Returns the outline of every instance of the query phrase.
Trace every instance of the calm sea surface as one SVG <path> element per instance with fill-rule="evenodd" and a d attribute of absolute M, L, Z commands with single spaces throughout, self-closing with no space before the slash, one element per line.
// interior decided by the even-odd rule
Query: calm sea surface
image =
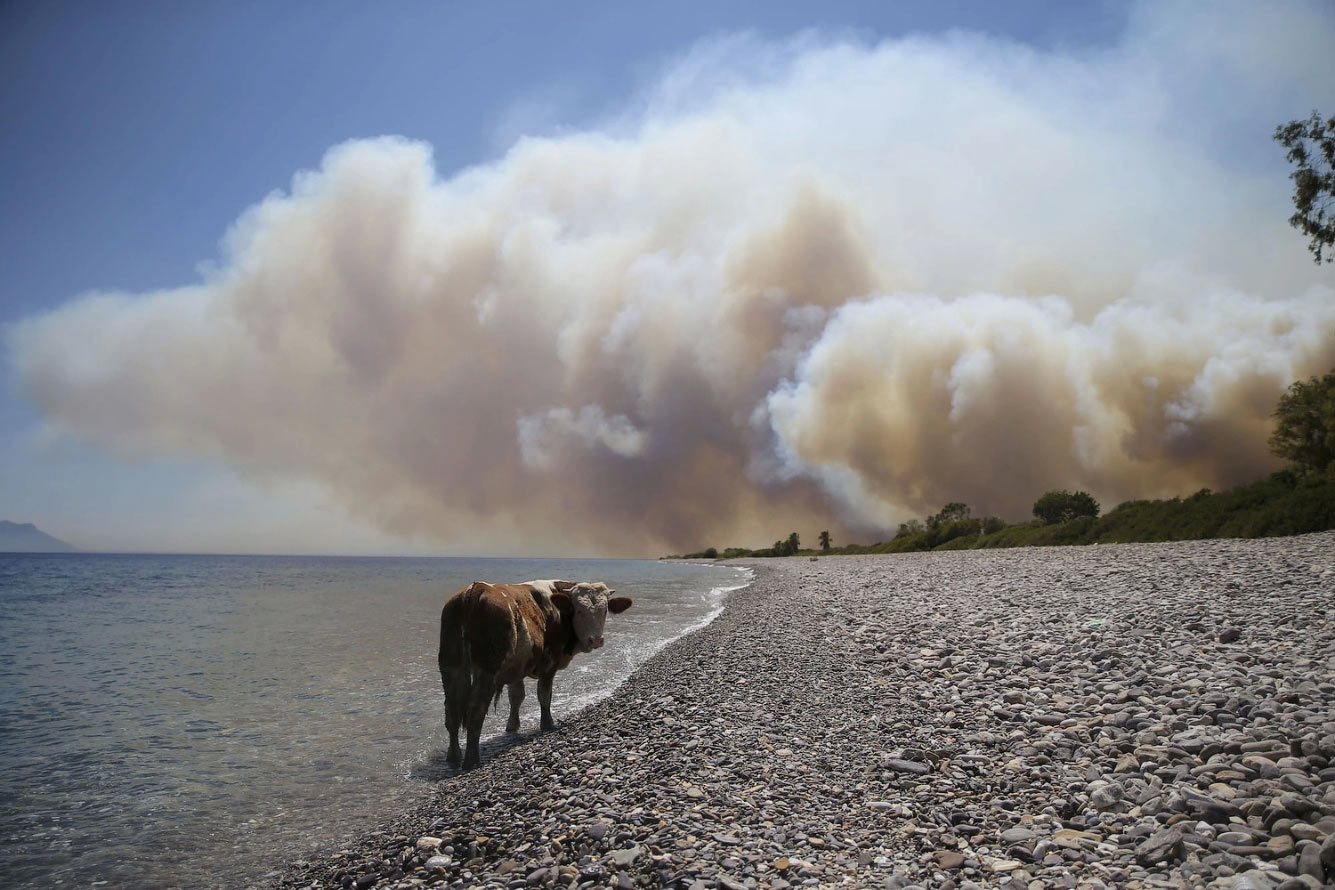
<path fill-rule="evenodd" d="M 726 591 L 747 581 L 737 569 L 636 561 L 0 554 L 0 859 L 6 887 L 238 887 L 395 814 L 445 776 L 442 695 L 435 659 L 440 608 L 446 596 L 474 580 L 513 581 L 552 577 L 604 581 L 636 601 L 631 611 L 608 618 L 605 649 L 578 657 L 556 680 L 553 709 L 558 721 L 608 693 L 654 650 L 715 616 Z M 530 685 L 523 731 L 536 728 L 536 697 Z M 484 736 L 501 733 L 504 714 L 493 715 Z"/>

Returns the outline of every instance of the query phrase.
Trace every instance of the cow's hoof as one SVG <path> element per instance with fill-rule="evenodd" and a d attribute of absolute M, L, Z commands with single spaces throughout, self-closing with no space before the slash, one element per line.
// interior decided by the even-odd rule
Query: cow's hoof
<path fill-rule="evenodd" d="M 558 727 L 554 721 L 544 721 L 541 725 L 541 731 L 546 732 L 555 730 Z"/>
<path fill-rule="evenodd" d="M 518 721 L 514 721 L 512 722 L 508 722 L 505 729 L 506 733 L 515 733 L 519 732 L 520 726 Z"/>
<path fill-rule="evenodd" d="M 454 764 L 458 764 L 462 758 L 462 754 L 459 748 L 451 748 L 447 753 L 446 758 L 447 762 Z"/>
<path fill-rule="evenodd" d="M 462 770 L 467 771 L 471 771 L 479 766 L 479 760 L 465 760 L 462 765 Z"/>

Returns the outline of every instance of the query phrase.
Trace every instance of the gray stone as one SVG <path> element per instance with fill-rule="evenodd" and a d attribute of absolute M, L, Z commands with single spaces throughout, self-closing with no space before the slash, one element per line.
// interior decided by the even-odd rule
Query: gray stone
<path fill-rule="evenodd" d="M 1230 847 L 1237 846 L 1251 846 L 1255 838 L 1252 833 L 1244 831 L 1226 831 L 1218 833 L 1216 840 L 1220 843 Z"/>
<path fill-rule="evenodd" d="M 957 851 L 949 850 L 937 850 L 932 854 L 938 866 L 945 870 L 959 869 L 964 865 L 966 857 Z"/>
<path fill-rule="evenodd" d="M 1116 807 L 1123 799 L 1125 795 L 1125 789 L 1118 783 L 1107 783 L 1093 786 L 1090 792 L 1090 804 L 1097 809 L 1104 810 Z"/>
<path fill-rule="evenodd" d="M 999 836 L 1001 843 L 1005 845 L 1010 845 L 1021 844 L 1035 840 L 1036 836 L 1034 832 L 1027 828 L 1017 826 L 1006 830 L 1002 831 Z"/>
<path fill-rule="evenodd" d="M 1319 812 L 1320 808 L 1319 804 L 1302 794 L 1287 790 L 1280 795 L 1278 801 L 1279 805 L 1289 812 L 1299 816 L 1304 816 L 1314 811 Z"/>
<path fill-rule="evenodd" d="M 1275 873 L 1256 870 L 1252 870 L 1243 873 L 1234 878 L 1232 885 L 1232 890 L 1276 890 L 1286 877 Z"/>
<path fill-rule="evenodd" d="M 1321 847 L 1315 843 L 1304 844 L 1299 852 L 1297 869 L 1298 875 L 1308 875 L 1319 881 L 1325 882 L 1325 868 L 1321 860 Z"/>
<path fill-rule="evenodd" d="M 1184 797 L 1185 809 L 1198 819 L 1214 825 L 1228 825 L 1232 818 L 1239 815 L 1238 808 L 1232 803 L 1208 796 L 1186 791 Z"/>
<path fill-rule="evenodd" d="M 1298 840 L 1314 840 L 1319 841 L 1324 840 L 1325 835 L 1320 829 L 1315 826 L 1305 822 L 1295 822 L 1290 827 L 1288 833 Z"/>
<path fill-rule="evenodd" d="M 1177 826 L 1161 828 L 1148 837 L 1135 851 L 1136 861 L 1147 868 L 1164 863 L 1176 857 L 1180 852 L 1183 840 L 1183 830 Z"/>
<path fill-rule="evenodd" d="M 1335 834 L 1331 834 L 1321 845 L 1320 850 L 1319 859 L 1328 876 L 1335 877 Z"/>

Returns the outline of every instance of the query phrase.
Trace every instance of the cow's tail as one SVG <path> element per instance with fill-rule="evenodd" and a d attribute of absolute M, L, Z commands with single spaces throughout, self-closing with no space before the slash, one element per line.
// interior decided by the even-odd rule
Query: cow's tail
<path fill-rule="evenodd" d="M 464 621 L 462 595 L 457 595 L 450 598 L 444 606 L 441 613 L 438 655 L 438 665 L 443 677 L 449 669 L 466 668 L 470 660 L 466 640 L 463 633 Z"/>
<path fill-rule="evenodd" d="M 473 670 L 473 659 L 466 629 L 469 624 L 468 618 L 477 600 L 474 588 L 470 588 L 450 598 L 442 609 L 438 655 L 438 666 L 448 699 L 452 693 L 461 705 L 469 700 Z"/>

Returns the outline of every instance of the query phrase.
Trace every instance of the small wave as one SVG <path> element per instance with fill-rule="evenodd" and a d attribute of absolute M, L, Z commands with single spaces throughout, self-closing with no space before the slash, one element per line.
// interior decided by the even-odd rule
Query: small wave
<path fill-rule="evenodd" d="M 672 643 L 709 625 L 721 614 L 725 607 L 727 594 L 744 588 L 753 582 L 754 574 L 744 583 L 732 586 L 712 587 L 708 595 L 717 599 L 708 613 L 696 621 L 686 626 L 679 632 L 673 636 L 661 639 L 650 645 L 644 657 L 636 663 L 636 667 Z"/>

